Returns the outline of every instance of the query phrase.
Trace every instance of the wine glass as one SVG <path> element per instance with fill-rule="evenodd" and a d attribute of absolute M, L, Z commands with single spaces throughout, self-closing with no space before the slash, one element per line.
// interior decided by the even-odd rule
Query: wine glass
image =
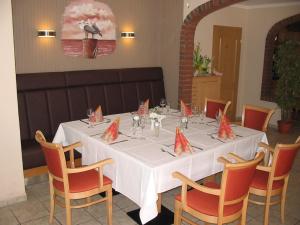
<path fill-rule="evenodd" d="M 167 102 L 165 98 L 161 98 L 160 101 L 160 106 L 163 108 L 166 106 Z"/>
<path fill-rule="evenodd" d="M 92 119 L 94 119 L 92 117 L 94 116 L 94 112 L 92 108 L 88 108 L 87 110 L 88 122 L 89 123 L 88 128 L 92 128 L 93 127 L 93 123 Z"/>

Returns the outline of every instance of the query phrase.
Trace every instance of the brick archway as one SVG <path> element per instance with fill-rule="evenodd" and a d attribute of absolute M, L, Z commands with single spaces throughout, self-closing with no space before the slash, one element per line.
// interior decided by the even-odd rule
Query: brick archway
<path fill-rule="evenodd" d="M 245 1 L 246 0 L 211 0 L 199 6 L 189 13 L 189 14 L 185 19 L 181 28 L 180 41 L 180 56 L 179 77 L 179 81 L 178 96 L 179 100 L 181 99 L 186 102 L 191 102 L 192 88 L 193 66 L 193 60 L 194 38 L 195 30 L 200 20 L 209 14 L 213 12 L 228 6 L 234 4 Z"/>
<path fill-rule="evenodd" d="M 300 14 L 296 14 L 296 15 L 289 17 L 278 22 L 272 26 L 267 35 L 266 40 L 265 49 L 264 60 L 263 75 L 262 79 L 261 96 L 261 100 L 269 101 L 273 101 L 274 98 L 273 93 L 273 87 L 272 72 L 273 54 L 275 47 L 275 41 L 274 43 L 275 38 L 279 32 L 281 30 L 287 26 L 298 21 L 300 21 Z"/>

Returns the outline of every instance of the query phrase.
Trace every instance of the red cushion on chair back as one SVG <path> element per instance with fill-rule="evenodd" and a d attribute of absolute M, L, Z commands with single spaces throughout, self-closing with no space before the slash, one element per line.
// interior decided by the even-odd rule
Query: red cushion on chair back
<path fill-rule="evenodd" d="M 44 153 L 44 154 L 47 164 L 48 169 L 50 173 L 57 177 L 58 177 L 62 178 L 63 176 L 61 165 L 61 159 L 60 161 L 59 151 L 58 149 L 54 149 L 46 147 L 47 146 L 42 145 L 41 147 Z"/>
<path fill-rule="evenodd" d="M 278 155 L 276 160 L 275 171 L 274 176 L 276 177 L 284 175 L 289 173 L 291 169 L 295 158 L 299 148 L 299 146 L 295 146 L 295 147 L 280 149 L 279 150 Z"/>
<path fill-rule="evenodd" d="M 248 193 L 250 185 L 256 169 L 257 164 L 253 164 L 253 165 L 245 167 L 237 168 L 232 168 L 228 169 L 228 173 L 226 182 L 225 191 L 225 201 L 228 201 L 237 199 L 243 196 Z"/>
<path fill-rule="evenodd" d="M 264 112 L 258 111 L 253 109 L 245 108 L 244 119 L 244 127 L 246 127 L 254 129 L 261 131 L 263 130 L 263 127 L 266 119 L 268 115 L 268 112 Z"/>
<path fill-rule="evenodd" d="M 225 108 L 225 106 L 226 104 L 216 102 L 208 101 L 207 100 L 206 107 L 206 117 L 213 118 L 215 119 L 216 117 L 216 115 L 219 111 L 220 108 L 223 112 Z"/>

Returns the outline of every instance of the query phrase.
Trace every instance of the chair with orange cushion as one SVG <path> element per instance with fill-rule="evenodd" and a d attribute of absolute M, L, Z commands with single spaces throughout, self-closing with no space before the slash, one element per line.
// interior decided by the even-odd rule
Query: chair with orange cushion
<path fill-rule="evenodd" d="M 219 111 L 219 109 L 223 111 L 224 114 L 226 114 L 229 107 L 231 103 L 231 101 L 227 101 L 219 100 L 215 99 L 205 98 L 205 103 L 204 110 L 206 117 L 212 118 L 215 119 L 216 117 L 216 115 Z"/>
<path fill-rule="evenodd" d="M 265 205 L 264 225 L 267 225 L 269 221 L 269 210 L 271 205 L 277 204 L 281 203 L 281 222 L 284 223 L 284 215 L 286 195 L 287 188 L 288 184 L 289 176 L 293 163 L 297 153 L 300 148 L 300 135 L 295 143 L 296 144 L 277 144 L 274 149 L 267 145 L 263 143 L 259 145 L 264 148 L 269 152 L 272 153 L 272 162 L 270 166 L 258 166 L 252 182 L 250 188 L 250 194 L 256 195 L 265 197 L 262 202 L 249 199 L 249 202 L 260 205 Z M 272 196 L 277 196 L 281 197 L 277 200 L 271 201 Z"/>
<path fill-rule="evenodd" d="M 98 203 L 106 201 L 107 211 L 107 221 L 108 225 L 112 225 L 112 182 L 110 179 L 103 175 L 103 167 L 108 164 L 112 163 L 112 159 L 106 159 L 91 165 L 79 168 L 75 168 L 74 159 L 74 148 L 82 146 L 79 142 L 73 144 L 65 147 L 61 145 L 47 142 L 42 132 L 38 130 L 35 135 L 35 139 L 40 145 L 46 160 L 48 168 L 50 192 L 50 218 L 49 222 L 52 223 L 55 209 L 55 204 L 66 208 L 66 225 L 72 225 L 71 216 L 71 208 L 80 208 L 89 206 Z M 91 202 L 90 197 L 102 192 L 106 192 L 106 197 L 92 201 Z M 70 200 L 80 199 L 84 198 L 87 199 L 86 203 L 79 205 L 72 205 Z M 66 163 L 65 154 L 68 150 L 70 154 L 71 168 L 67 168 Z M 57 196 L 64 198 L 64 203 L 57 200 Z"/>
<path fill-rule="evenodd" d="M 259 152 L 254 160 L 241 163 L 232 163 L 221 156 L 218 160 L 224 163 L 224 168 L 220 186 L 214 182 L 209 182 L 204 185 L 201 185 L 191 180 L 178 172 L 173 172 L 173 177 L 180 179 L 182 186 L 181 194 L 177 195 L 175 199 L 174 225 L 178 225 L 181 224 L 182 220 L 193 225 L 197 224 L 181 214 L 184 211 L 201 220 L 207 223 L 222 224 L 231 222 L 241 218 L 241 224 L 245 224 L 246 220 L 246 214 L 250 184 L 255 172 L 256 167 L 263 158 L 265 153 Z M 188 191 L 188 186 L 194 188 Z"/>
<path fill-rule="evenodd" d="M 241 124 L 242 126 L 258 130 L 265 132 L 267 131 L 268 124 L 270 119 L 274 112 L 274 111 L 275 110 L 266 108 L 249 105 L 244 105 L 243 110 L 242 118 L 242 122 Z"/>

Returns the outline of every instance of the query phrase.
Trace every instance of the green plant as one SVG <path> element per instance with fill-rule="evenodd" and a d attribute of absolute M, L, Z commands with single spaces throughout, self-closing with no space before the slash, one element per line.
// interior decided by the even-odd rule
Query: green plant
<path fill-rule="evenodd" d="M 298 42 L 289 40 L 284 42 L 278 46 L 278 50 L 276 55 L 274 59 L 275 63 L 275 69 L 280 79 L 277 81 L 275 95 L 275 100 L 277 104 L 281 109 L 281 119 L 285 121 L 286 120 L 291 120 L 291 113 L 293 108 L 298 108 L 300 105 L 300 43 Z"/>
<path fill-rule="evenodd" d="M 201 53 L 200 43 L 198 42 L 194 50 L 193 55 L 193 64 L 194 70 L 198 73 L 203 74 L 208 73 L 209 67 L 210 62 L 211 64 L 211 59 L 209 57 L 205 56 L 204 57 Z"/>

